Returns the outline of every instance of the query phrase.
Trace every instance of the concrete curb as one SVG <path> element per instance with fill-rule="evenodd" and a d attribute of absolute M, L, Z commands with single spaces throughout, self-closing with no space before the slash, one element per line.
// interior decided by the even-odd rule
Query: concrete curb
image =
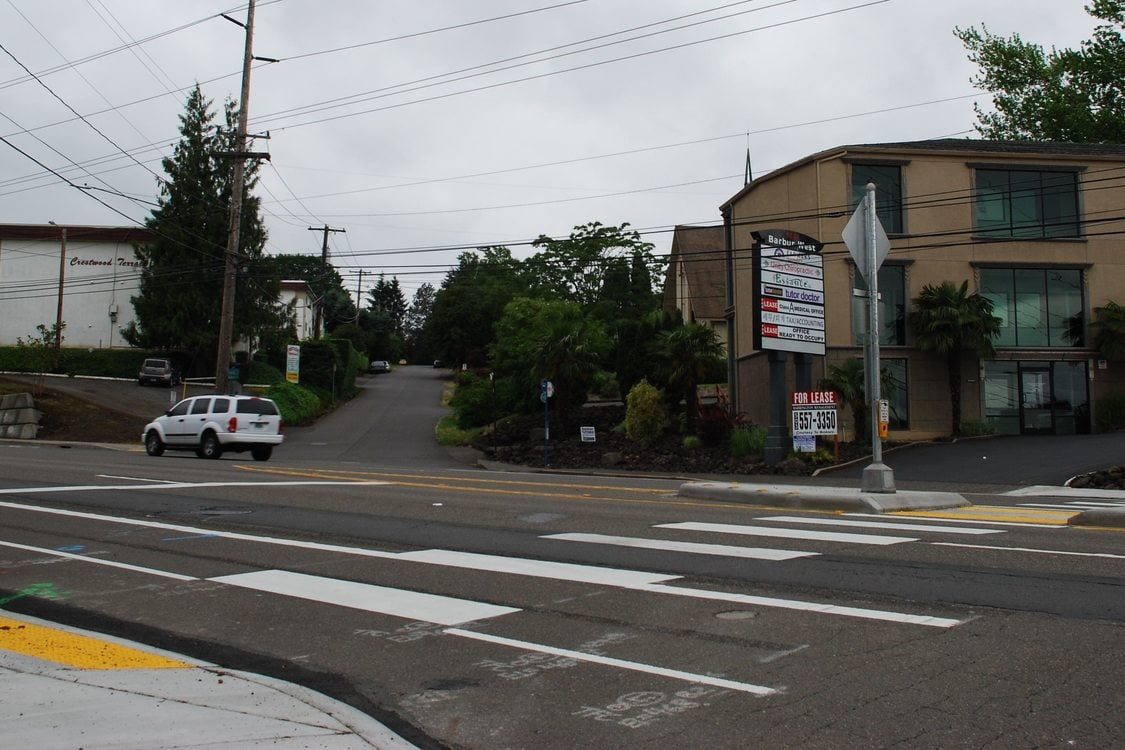
<path fill-rule="evenodd" d="M 1068 525 L 1076 526 L 1121 529 L 1125 529 L 1125 507 L 1119 508 L 1099 508 L 1085 510 L 1069 519 Z"/>
<path fill-rule="evenodd" d="M 912 509 L 938 509 L 969 506 L 969 502 L 959 494 L 950 492 L 902 491 L 891 493 L 872 493 L 850 488 L 720 482 L 689 482 L 680 486 L 679 497 L 719 500 L 775 507 L 803 508 L 817 510 L 881 513 Z"/>

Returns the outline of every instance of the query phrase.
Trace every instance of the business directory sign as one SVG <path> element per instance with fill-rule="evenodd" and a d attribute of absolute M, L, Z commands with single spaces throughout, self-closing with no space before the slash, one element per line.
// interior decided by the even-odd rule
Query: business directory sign
<path fill-rule="evenodd" d="M 824 355 L 826 338 L 823 258 L 821 254 L 822 243 L 809 236 L 786 230 L 765 230 L 754 232 L 753 262 L 754 312 L 753 328 L 755 349 Z"/>

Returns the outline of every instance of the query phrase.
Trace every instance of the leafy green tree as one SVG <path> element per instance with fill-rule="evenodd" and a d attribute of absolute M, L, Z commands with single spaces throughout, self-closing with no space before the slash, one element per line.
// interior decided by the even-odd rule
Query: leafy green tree
<path fill-rule="evenodd" d="M 1097 143 L 1125 143 L 1125 40 L 1121 34 L 1125 25 L 1125 0 L 1096 0 L 1085 8 L 1090 15 L 1105 22 L 1097 26 L 1091 39 L 1084 41 L 1079 48 L 1045 51 L 1041 45 L 1024 41 L 1017 33 L 1007 38 L 994 35 L 985 27 L 954 30 L 981 71 L 972 82 L 992 94 L 994 111 L 988 113 L 977 105 L 978 131 L 987 138 L 1000 139 Z"/>
<path fill-rule="evenodd" d="M 627 223 L 620 226 L 604 226 L 598 221 L 575 227 L 567 239 L 554 239 L 542 234 L 533 244 L 541 251 L 525 262 L 531 277 L 536 280 L 535 295 L 545 298 L 573 300 L 587 310 L 600 305 L 632 305 L 631 298 L 646 290 L 630 287 L 622 282 L 621 265 L 613 259 L 624 259 L 648 272 L 648 294 L 652 297 L 651 278 L 663 268 L 663 263 L 657 260 L 652 253 L 653 245 L 642 240 L 636 231 L 629 231 Z M 641 273 L 630 275 L 630 282 L 643 283 Z"/>
<path fill-rule="evenodd" d="M 686 324 L 658 334 L 657 351 L 661 365 L 660 369 L 669 390 L 676 394 L 676 403 L 682 397 L 685 401 L 688 433 L 694 433 L 698 419 L 697 385 L 712 378 L 717 369 L 721 369 L 725 361 L 725 349 L 713 328 L 702 324 Z"/>
<path fill-rule="evenodd" d="M 523 267 L 506 247 L 491 247 L 461 254 L 458 267 L 449 272 L 435 296 L 433 309 L 425 327 L 425 335 L 434 348 L 436 356 L 452 366 L 467 364 L 472 367 L 482 367 L 488 365 L 488 349 L 494 338 L 494 327 L 504 313 L 505 306 L 516 296 L 528 294 L 529 287 Z"/>
<path fill-rule="evenodd" d="M 1109 301 L 1103 306 L 1094 309 L 1095 319 L 1093 326 L 1093 345 L 1101 355 L 1107 359 L 1118 361 L 1125 360 L 1125 308 L 1113 301 Z"/>
<path fill-rule="evenodd" d="M 559 300 L 542 300 L 518 297 L 506 306 L 504 314 L 496 326 L 496 340 L 491 349 L 492 360 L 497 376 L 509 381 L 517 392 L 523 395 L 516 407 L 525 411 L 533 408 L 539 396 L 542 378 L 550 379 L 554 386 L 554 405 L 561 415 L 584 402 L 590 386 L 609 347 L 609 341 L 600 323 L 584 313 L 577 303 Z"/>
<path fill-rule="evenodd" d="M 962 420 L 961 383 L 962 365 L 966 351 L 971 351 L 979 358 L 991 357 L 994 353 L 993 340 L 999 333 L 1002 320 L 992 314 L 992 303 L 977 293 L 969 293 L 967 279 L 959 287 L 949 280 L 939 285 L 925 285 L 913 302 L 913 308 L 909 316 L 916 346 L 923 351 L 930 351 L 945 355 L 951 401 L 952 435 L 959 435 Z"/>
<path fill-rule="evenodd" d="M 180 123 L 181 138 L 170 157 L 161 163 L 167 177 L 160 182 L 158 204 L 145 223 L 156 239 L 135 251 L 143 264 L 138 294 L 132 298 L 137 322 L 123 333 L 131 345 L 152 349 L 188 350 L 211 370 L 217 349 L 233 171 L 232 160 L 221 155 L 234 149 L 235 106 L 229 101 L 225 108 L 227 131 L 216 129 L 210 106 L 198 85 L 190 92 Z M 240 240 L 240 266 L 236 282 L 233 334 L 236 339 L 245 339 L 271 327 L 285 327 L 288 315 L 278 301 L 281 280 L 275 273 L 256 271 L 267 237 L 260 215 L 260 201 L 252 192 L 258 180 L 256 163 L 246 164 Z"/>

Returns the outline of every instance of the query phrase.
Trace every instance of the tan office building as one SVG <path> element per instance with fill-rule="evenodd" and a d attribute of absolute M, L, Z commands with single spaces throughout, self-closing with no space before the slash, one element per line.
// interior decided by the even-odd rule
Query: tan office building
<path fill-rule="evenodd" d="M 950 390 L 944 357 L 916 350 L 907 317 L 913 300 L 925 285 L 968 281 L 969 289 L 988 298 L 1001 322 L 995 357 L 981 362 L 970 352 L 960 373 L 964 421 L 988 421 L 1001 434 L 1071 434 L 1095 430 L 1098 400 L 1111 391 L 1125 392 L 1125 362 L 1107 362 L 1092 348 L 1090 323 L 1095 309 L 1110 301 L 1125 302 L 1125 145 L 994 142 L 975 140 L 929 141 L 840 147 L 812 155 L 751 182 L 723 206 L 727 333 L 731 350 L 734 405 L 758 424 L 767 424 L 768 354 L 754 348 L 753 232 L 772 229 L 796 231 L 822 241 L 825 356 L 811 356 L 814 386 L 833 364 L 862 355 L 866 316 L 860 291 L 866 287 L 840 235 L 870 182 L 877 186 L 877 213 L 891 243 L 878 275 L 880 358 L 896 384 L 890 395 L 892 441 L 947 436 L 951 428 Z M 789 363 L 787 388 L 792 391 L 794 366 Z"/>

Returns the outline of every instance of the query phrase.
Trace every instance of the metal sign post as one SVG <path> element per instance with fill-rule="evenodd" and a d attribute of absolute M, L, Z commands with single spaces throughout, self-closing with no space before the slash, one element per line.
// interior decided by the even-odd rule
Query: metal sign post
<path fill-rule="evenodd" d="M 884 233 L 876 215 L 875 195 L 876 187 L 873 183 L 868 183 L 865 201 L 864 245 L 865 271 L 868 293 L 868 328 L 866 344 L 865 366 L 870 420 L 873 462 L 862 471 L 861 490 L 867 492 L 892 493 L 896 491 L 892 469 L 882 462 L 882 446 L 876 410 L 881 400 L 881 367 L 880 360 L 878 270 L 889 246 Z"/>

